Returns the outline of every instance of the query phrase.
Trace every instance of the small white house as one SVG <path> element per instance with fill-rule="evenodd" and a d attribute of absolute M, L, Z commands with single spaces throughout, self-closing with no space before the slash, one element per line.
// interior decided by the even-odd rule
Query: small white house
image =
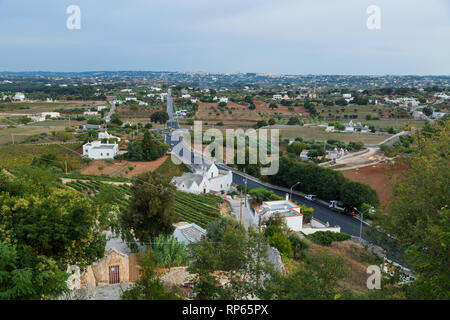
<path fill-rule="evenodd" d="M 51 118 L 58 118 L 60 117 L 60 113 L 58 112 L 42 112 L 41 115 L 44 119 L 48 117 Z"/>
<path fill-rule="evenodd" d="M 222 191 L 227 192 L 231 189 L 233 175 L 231 171 L 223 171 L 218 169 L 216 165 L 214 163 L 210 164 L 194 165 L 195 172 L 191 173 L 185 173 L 180 177 L 174 177 L 172 181 L 176 186 L 178 190 L 186 192 L 199 194 L 213 192 L 220 192 Z"/>
<path fill-rule="evenodd" d="M 288 228 L 292 231 L 297 232 L 301 232 L 305 234 L 311 234 L 320 231 L 340 232 L 340 227 L 338 226 L 330 227 L 329 223 L 324 223 L 314 218 L 313 217 L 309 223 L 303 223 L 303 216 L 301 212 L 301 208 L 289 200 L 289 194 L 286 194 L 286 200 L 270 201 L 264 201 L 260 208 L 255 209 L 254 220 L 254 225 L 259 226 L 260 221 L 262 225 L 265 220 L 278 214 L 283 217 Z"/>
<path fill-rule="evenodd" d="M 30 116 L 29 119 L 30 117 L 31 121 L 36 122 L 40 122 L 45 121 L 46 118 L 41 116 Z"/>
<path fill-rule="evenodd" d="M 108 143 L 103 143 L 100 141 L 92 141 L 94 142 L 86 143 L 83 147 L 83 156 L 86 156 L 91 159 L 112 159 L 117 155 L 118 151 L 118 144 L 116 143 L 112 144 Z"/>
<path fill-rule="evenodd" d="M 25 99 L 25 94 L 20 92 L 17 92 L 13 98 L 13 100 L 18 101 L 24 101 Z"/>
<path fill-rule="evenodd" d="M 103 110 L 108 108 L 105 106 L 98 106 L 97 109 L 98 113 L 99 112 Z"/>
<path fill-rule="evenodd" d="M 255 224 L 259 226 L 259 219 L 263 223 L 264 221 L 277 214 L 284 218 L 285 222 L 289 229 L 296 232 L 301 232 L 303 225 L 303 216 L 301 212 L 301 208 L 294 203 L 289 200 L 289 196 L 290 195 L 286 194 L 286 200 L 268 201 L 264 201 L 262 205 L 259 209 L 255 210 L 257 214 L 255 216 Z"/>
<path fill-rule="evenodd" d="M 220 97 L 222 98 L 219 98 L 219 103 L 224 102 L 224 103 L 228 103 L 228 98 L 224 97 Z"/>

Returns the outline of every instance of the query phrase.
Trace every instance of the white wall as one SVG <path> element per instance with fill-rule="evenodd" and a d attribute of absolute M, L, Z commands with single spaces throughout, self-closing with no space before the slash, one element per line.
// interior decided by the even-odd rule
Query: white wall
<path fill-rule="evenodd" d="M 297 232 L 304 231 L 302 230 L 303 224 L 303 216 L 301 215 L 299 216 L 285 217 L 285 220 L 287 225 L 290 230 Z"/>

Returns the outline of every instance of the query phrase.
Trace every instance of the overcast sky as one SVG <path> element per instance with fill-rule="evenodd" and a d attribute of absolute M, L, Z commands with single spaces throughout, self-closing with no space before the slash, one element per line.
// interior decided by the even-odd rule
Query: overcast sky
<path fill-rule="evenodd" d="M 121 70 L 237 72 L 263 72 L 293 74 L 450 74 L 450 0 L 157 0 L 0 0 L 0 71 L 72 71 Z M 369 30 L 366 25 L 367 17 L 366 8 L 373 4 L 381 7 L 381 30 Z M 81 10 L 81 30 L 69 30 L 66 26 L 68 5 L 78 5 Z"/>

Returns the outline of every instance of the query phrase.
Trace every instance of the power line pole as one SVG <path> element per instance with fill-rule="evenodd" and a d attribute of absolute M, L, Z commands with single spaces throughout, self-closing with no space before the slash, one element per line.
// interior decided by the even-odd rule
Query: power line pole
<path fill-rule="evenodd" d="M 240 223 L 242 226 L 242 198 L 240 198 Z"/>
<path fill-rule="evenodd" d="M 247 190 L 248 192 L 247 188 L 247 184 L 248 180 L 246 176 L 245 183 L 245 205 L 247 208 L 247 192 L 248 194 Z"/>

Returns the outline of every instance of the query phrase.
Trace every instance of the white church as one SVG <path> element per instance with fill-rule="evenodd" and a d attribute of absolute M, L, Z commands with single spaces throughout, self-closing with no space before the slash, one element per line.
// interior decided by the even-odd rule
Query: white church
<path fill-rule="evenodd" d="M 177 189 L 181 191 L 198 194 L 213 192 L 220 192 L 222 191 L 227 192 L 231 189 L 233 175 L 231 171 L 220 171 L 214 163 L 208 164 L 205 163 L 200 165 L 194 165 L 194 173 L 185 173 L 180 177 L 174 177 L 171 182 L 176 185 Z"/>

